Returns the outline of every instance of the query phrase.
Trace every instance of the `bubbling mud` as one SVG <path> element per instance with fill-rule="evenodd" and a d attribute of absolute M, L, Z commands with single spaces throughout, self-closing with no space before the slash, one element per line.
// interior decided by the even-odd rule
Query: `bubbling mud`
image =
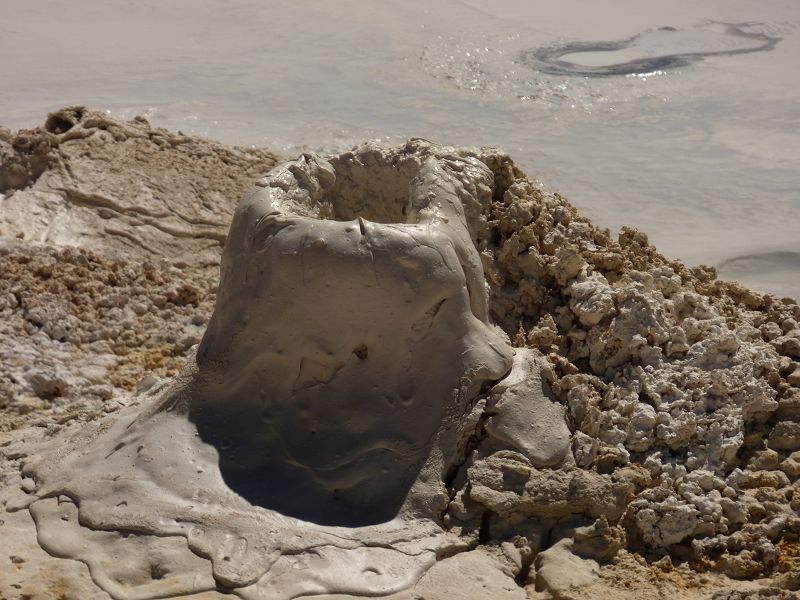
<path fill-rule="evenodd" d="M 709 22 L 697 27 L 680 30 L 669 26 L 647 31 L 621 41 L 587 42 L 572 42 L 533 49 L 522 53 L 522 61 L 542 72 L 555 75 L 600 76 L 610 76 L 649 73 L 688 66 L 709 56 L 731 55 L 770 50 L 782 39 L 750 28 L 757 24 L 744 23 L 736 24 Z"/>

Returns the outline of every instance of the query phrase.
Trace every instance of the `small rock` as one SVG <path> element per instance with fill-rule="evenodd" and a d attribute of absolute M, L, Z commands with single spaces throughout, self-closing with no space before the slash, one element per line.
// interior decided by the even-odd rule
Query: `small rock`
<path fill-rule="evenodd" d="M 493 409 L 496 413 L 487 420 L 485 427 L 487 434 L 499 443 L 506 444 L 519 451 L 536 467 L 552 467 L 562 463 L 570 447 L 571 435 L 565 419 L 565 408 L 555 400 L 541 373 L 541 366 L 532 350 L 518 348 L 510 374 L 492 390 Z"/>
<path fill-rule="evenodd" d="M 756 452 L 750 460 L 748 464 L 748 469 L 752 471 L 771 470 L 777 469 L 780 462 L 780 458 L 776 450 L 767 450 Z"/>
<path fill-rule="evenodd" d="M 787 450 L 791 451 L 800 450 L 800 422 L 783 421 L 776 424 L 769 436 L 769 447 L 778 450 Z"/>
<path fill-rule="evenodd" d="M 653 563 L 653 566 L 659 569 L 664 572 L 671 572 L 674 568 L 674 566 L 670 556 L 667 555 L 658 560 Z"/>
<path fill-rule="evenodd" d="M 800 420 L 800 390 L 790 390 L 784 397 L 779 400 L 776 415 L 779 420 Z"/>
<path fill-rule="evenodd" d="M 766 341 L 771 341 L 781 336 L 782 332 L 780 328 L 777 323 L 771 321 L 761 325 L 760 330 L 763 337 Z"/>
<path fill-rule="evenodd" d="M 789 485 L 789 481 L 785 473 L 781 471 L 745 471 L 741 476 L 738 483 L 740 489 L 769 488 L 779 489 Z"/>
<path fill-rule="evenodd" d="M 792 454 L 780 463 L 779 467 L 789 478 L 794 479 L 800 477 L 800 452 L 793 452 Z"/>
<path fill-rule="evenodd" d="M 31 371 L 27 376 L 28 382 L 32 390 L 39 398 L 48 399 L 63 396 L 67 389 L 68 385 L 65 379 L 56 373 L 53 369 L 47 368 Z"/>
<path fill-rule="evenodd" d="M 565 592 L 590 585 L 596 581 L 599 568 L 598 563 L 593 560 L 583 559 L 572 552 L 572 540 L 565 538 L 539 554 L 535 559 L 536 573 L 536 585 L 537 589 L 549 591 L 556 598 L 560 598 Z"/>
<path fill-rule="evenodd" d="M 606 561 L 614 557 L 624 544 L 624 533 L 617 527 L 610 527 L 605 517 L 600 517 L 591 526 L 577 528 L 573 535 L 574 540 L 573 549 L 576 554 L 583 558 L 588 558 L 600 561 Z"/>
<path fill-rule="evenodd" d="M 696 508 L 684 504 L 680 504 L 674 499 L 660 503 L 653 503 L 636 513 L 635 522 L 640 535 L 645 543 L 654 549 L 665 548 L 681 542 L 694 534 L 699 524 L 699 513 Z"/>
<path fill-rule="evenodd" d="M 139 380 L 136 387 L 138 393 L 143 393 L 152 388 L 160 379 L 151 373 L 147 373 L 146 375 Z"/>
<path fill-rule="evenodd" d="M 797 365 L 793 371 L 786 377 L 786 381 L 791 385 L 796 387 L 800 387 L 800 365 Z"/>
<path fill-rule="evenodd" d="M 789 337 L 782 339 L 779 349 L 780 352 L 785 355 L 794 358 L 800 358 L 800 339 L 794 337 L 788 338 Z"/>

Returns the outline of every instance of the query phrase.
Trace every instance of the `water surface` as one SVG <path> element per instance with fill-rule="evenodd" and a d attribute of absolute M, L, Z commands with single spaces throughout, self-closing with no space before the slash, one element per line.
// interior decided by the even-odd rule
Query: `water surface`
<path fill-rule="evenodd" d="M 642 228 L 663 252 L 688 262 L 721 265 L 723 274 L 773 293 L 800 296 L 800 73 L 795 64 L 800 54 L 800 2 L 745 0 L 607 2 L 505 0 L 490 7 L 476 0 L 408 1 L 401 3 L 349 0 L 339 2 L 228 0 L 119 1 L 5 0 L 0 6 L 0 123 L 14 128 L 42 123 L 46 112 L 74 102 L 104 108 L 121 117 L 146 114 L 154 124 L 240 144 L 267 146 L 290 153 L 303 149 L 341 149 L 368 138 L 397 142 L 414 135 L 450 144 L 493 145 L 506 149 L 528 173 L 566 196 L 599 224 L 615 230 L 625 223 Z M 594 77 L 545 72 L 525 57 L 543 48 L 577 49 L 559 58 L 590 67 L 657 58 L 664 68 Z M 749 35 L 730 34 L 731 26 Z"/>

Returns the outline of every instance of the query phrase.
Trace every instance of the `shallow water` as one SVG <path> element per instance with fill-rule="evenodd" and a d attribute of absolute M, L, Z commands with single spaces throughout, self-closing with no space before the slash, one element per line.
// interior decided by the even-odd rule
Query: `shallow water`
<path fill-rule="evenodd" d="M 750 0 L 606 2 L 506 0 L 489 9 L 477 0 L 407 1 L 402 4 L 347 0 L 341 2 L 226 0 L 217 2 L 85 0 L 79 4 L 62 0 L 0 1 L 0 123 L 14 128 L 42 123 L 45 112 L 73 102 L 106 108 L 120 117 L 143 113 L 155 124 L 241 144 L 265 145 L 291 153 L 303 148 L 340 150 L 366 138 L 399 141 L 413 135 L 451 144 L 496 145 L 506 149 L 528 173 L 569 198 L 599 224 L 614 230 L 626 223 L 642 228 L 662 251 L 692 264 L 703 262 L 723 266 L 722 273 L 763 290 L 800 297 L 800 76 L 795 62 L 800 55 L 800 3 L 785 0 L 766 3 Z M 594 52 L 565 55 L 578 64 L 596 66 L 656 57 L 691 55 L 693 60 L 667 62 L 662 70 L 598 77 L 546 74 L 525 58 L 538 49 L 581 43 L 611 42 L 616 56 L 586 45 Z M 779 40 L 768 50 L 732 53 L 757 47 L 758 38 Z M 730 24 L 754 37 L 729 35 Z"/>

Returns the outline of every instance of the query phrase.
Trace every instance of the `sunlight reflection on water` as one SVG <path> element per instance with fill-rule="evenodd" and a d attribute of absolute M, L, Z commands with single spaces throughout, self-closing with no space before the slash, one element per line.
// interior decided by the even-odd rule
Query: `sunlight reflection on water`
<path fill-rule="evenodd" d="M 45 112 L 74 102 L 107 109 L 119 117 L 145 113 L 154 124 L 240 144 L 269 146 L 291 154 L 302 149 L 343 149 L 367 138 L 393 142 L 416 136 L 450 144 L 495 145 L 506 149 L 528 173 L 569 198 L 600 225 L 615 229 L 626 223 L 642 228 L 663 253 L 694 263 L 722 264 L 730 258 L 760 255 L 758 274 L 739 269 L 734 275 L 757 288 L 800 296 L 800 263 L 768 258 L 800 252 L 800 74 L 794 62 L 800 51 L 800 3 L 766 4 L 751 0 L 643 2 L 634 10 L 621 0 L 599 3 L 507 0 L 491 11 L 475 0 L 447 0 L 434 4 L 414 0 L 392 5 L 356 0 L 344 3 L 228 1 L 224 2 L 87 0 L 78 12 L 67 0 L 32 0 L 0 7 L 0 55 L 14 59 L 0 61 L 0 123 L 13 128 L 43 123 Z M 628 39 L 667 27 L 692 35 L 650 37 L 650 54 L 737 48 L 740 40 L 695 35 L 710 20 L 747 24 L 747 32 L 782 40 L 768 52 L 705 56 L 705 60 L 674 69 L 599 78 L 544 74 L 523 60 L 526 52 L 561 44 Z"/>

